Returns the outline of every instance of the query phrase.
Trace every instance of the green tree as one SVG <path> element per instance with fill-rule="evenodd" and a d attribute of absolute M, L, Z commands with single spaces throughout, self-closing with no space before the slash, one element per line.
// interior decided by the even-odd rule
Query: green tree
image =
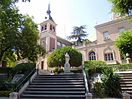
<path fill-rule="evenodd" d="M 132 15 L 132 0 L 107 0 L 110 1 L 112 4 L 112 12 L 117 13 L 117 14 L 122 16 L 127 14 L 128 15 Z"/>
<path fill-rule="evenodd" d="M 74 39 L 76 43 L 77 41 L 77 44 L 82 43 L 86 36 L 87 36 L 87 32 L 85 31 L 86 27 L 86 25 L 83 25 L 79 27 L 75 26 L 73 29 L 73 31 L 70 36 L 67 37 L 70 39 Z"/>
<path fill-rule="evenodd" d="M 28 58 L 29 60 L 33 61 L 37 60 L 38 54 L 44 55 L 45 51 L 42 47 L 37 44 L 39 33 L 38 29 L 37 28 L 37 24 L 34 23 L 32 19 L 28 16 L 23 16 L 23 15 L 18 13 L 18 11 L 19 11 L 15 5 L 15 1 L 9 0 L 3 0 L 1 1 L 0 2 L 0 36 L 0 61 L 1 63 L 4 54 L 8 51 L 10 51 L 7 53 L 12 53 L 12 51 L 11 50 L 15 48 L 15 51 L 18 57 L 18 59 Z M 7 55 L 6 57 L 8 57 Z"/>
<path fill-rule="evenodd" d="M 73 47 L 66 46 L 66 47 L 58 49 L 56 49 L 53 53 L 52 52 L 48 58 L 48 66 L 51 67 L 61 67 L 62 66 L 63 67 L 65 63 L 65 54 L 68 53 L 70 57 L 70 61 L 69 61 L 71 66 L 80 66 L 82 63 L 82 54 L 75 49 L 71 48 Z"/>
<path fill-rule="evenodd" d="M 125 31 L 121 33 L 121 34 L 115 42 L 115 44 L 119 50 L 122 54 L 126 55 L 127 52 L 130 56 L 128 56 L 132 58 L 132 30 L 127 30 L 129 31 Z"/>
<path fill-rule="evenodd" d="M 6 66 L 11 66 L 12 67 L 16 65 L 17 56 L 15 52 L 14 51 L 9 49 L 10 50 L 7 50 L 4 54 L 2 58 L 2 61 L 6 62 Z"/>

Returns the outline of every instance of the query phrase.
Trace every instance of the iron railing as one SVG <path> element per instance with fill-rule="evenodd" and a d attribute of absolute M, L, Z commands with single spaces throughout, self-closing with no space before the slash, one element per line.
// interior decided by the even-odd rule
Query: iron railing
<path fill-rule="evenodd" d="M 89 91 L 88 80 L 85 70 L 84 69 L 82 70 L 83 74 L 84 80 L 86 92 L 86 95 L 88 95 Z"/>
<path fill-rule="evenodd" d="M 14 93 L 15 92 L 18 92 L 27 81 L 30 81 L 30 77 L 36 72 L 36 68 L 34 68 L 29 74 L 23 77 L 25 79 L 20 80 L 15 87 L 16 88 L 13 88 Z"/>

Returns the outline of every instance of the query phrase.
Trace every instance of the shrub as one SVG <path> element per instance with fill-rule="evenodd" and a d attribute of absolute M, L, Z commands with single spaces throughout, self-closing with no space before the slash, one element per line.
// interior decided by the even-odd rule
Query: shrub
<path fill-rule="evenodd" d="M 112 68 L 106 68 L 108 69 L 104 69 L 103 76 L 104 76 L 102 80 L 103 82 L 103 86 L 105 90 L 106 95 L 110 97 L 121 97 L 121 94 L 119 93 L 121 93 L 120 80 L 119 76 L 116 74 L 114 74 Z"/>
<path fill-rule="evenodd" d="M 63 69 L 59 68 L 60 67 L 55 67 L 54 71 L 53 69 L 54 74 L 58 74 L 63 72 Z"/>
<path fill-rule="evenodd" d="M 94 85 L 93 91 L 94 95 L 94 97 L 102 98 L 105 97 L 105 89 L 103 88 L 103 84 L 99 82 L 96 82 Z"/>
<path fill-rule="evenodd" d="M 70 61 L 69 62 L 71 66 L 76 66 L 76 67 L 81 65 L 82 61 L 82 54 L 75 49 L 71 48 L 73 47 L 66 46 L 63 48 L 57 49 L 52 53 L 50 54 L 48 58 L 48 62 L 47 62 L 49 67 L 56 67 L 60 66 L 58 67 L 64 66 L 65 62 L 65 54 L 68 53 L 70 57 Z"/>
<path fill-rule="evenodd" d="M 10 72 L 12 68 L 10 67 L 0 67 L 0 73 L 9 73 Z"/>
<path fill-rule="evenodd" d="M 95 73 L 101 73 L 103 69 L 107 66 L 105 62 L 101 61 L 91 60 L 89 61 L 84 61 L 84 67 L 86 71 L 88 71 L 89 76 L 91 76 Z"/>
<path fill-rule="evenodd" d="M 114 68 L 118 71 L 131 71 L 132 69 L 132 63 L 128 64 L 117 64 L 113 65 L 112 63 L 112 65 L 108 65 L 109 67 Z"/>
<path fill-rule="evenodd" d="M 98 82 L 94 84 L 94 88 L 93 90 L 95 97 L 100 97 L 100 98 L 105 96 L 106 94 L 108 98 L 109 97 L 119 97 L 121 96 L 120 93 L 121 92 L 120 87 L 120 79 L 118 75 L 114 74 L 115 70 L 116 70 L 118 69 L 113 66 L 107 65 L 105 64 L 107 63 L 100 61 L 85 61 L 84 64 L 85 69 L 88 73 L 89 74 L 89 78 L 90 78 L 94 75 L 92 74 L 99 73 L 103 74 L 102 82 L 100 83 Z"/>
<path fill-rule="evenodd" d="M 0 91 L 0 97 L 3 96 L 1 97 L 5 96 L 3 97 L 9 97 L 9 93 L 10 95 L 11 91 Z"/>
<path fill-rule="evenodd" d="M 93 69 L 93 68 L 106 66 L 106 63 L 103 61 L 90 60 L 88 61 L 84 61 L 84 65 L 85 69 L 89 70 L 87 69 Z"/>
<path fill-rule="evenodd" d="M 36 65 L 33 63 L 23 63 L 16 65 L 12 70 L 12 72 L 11 70 L 12 75 L 19 74 L 26 74 L 30 72 L 32 69 L 33 71 L 33 67 L 34 69 Z"/>

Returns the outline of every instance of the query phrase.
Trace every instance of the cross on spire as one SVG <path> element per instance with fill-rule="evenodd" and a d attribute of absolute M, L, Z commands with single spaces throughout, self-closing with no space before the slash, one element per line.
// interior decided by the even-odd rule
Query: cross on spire
<path fill-rule="evenodd" d="M 51 16 L 50 6 L 50 2 L 48 5 L 47 15 L 48 14 L 50 20 L 54 22 L 52 17 Z"/>

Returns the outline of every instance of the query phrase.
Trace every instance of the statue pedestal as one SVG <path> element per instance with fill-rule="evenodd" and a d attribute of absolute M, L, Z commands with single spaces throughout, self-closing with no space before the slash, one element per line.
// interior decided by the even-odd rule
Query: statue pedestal
<path fill-rule="evenodd" d="M 68 53 L 66 53 L 65 56 L 65 61 L 64 68 L 64 72 L 65 74 L 69 74 L 70 72 L 70 64 L 69 63 L 70 57 Z"/>
<path fill-rule="evenodd" d="M 69 63 L 65 63 L 64 66 L 64 73 L 70 73 L 70 64 Z"/>

